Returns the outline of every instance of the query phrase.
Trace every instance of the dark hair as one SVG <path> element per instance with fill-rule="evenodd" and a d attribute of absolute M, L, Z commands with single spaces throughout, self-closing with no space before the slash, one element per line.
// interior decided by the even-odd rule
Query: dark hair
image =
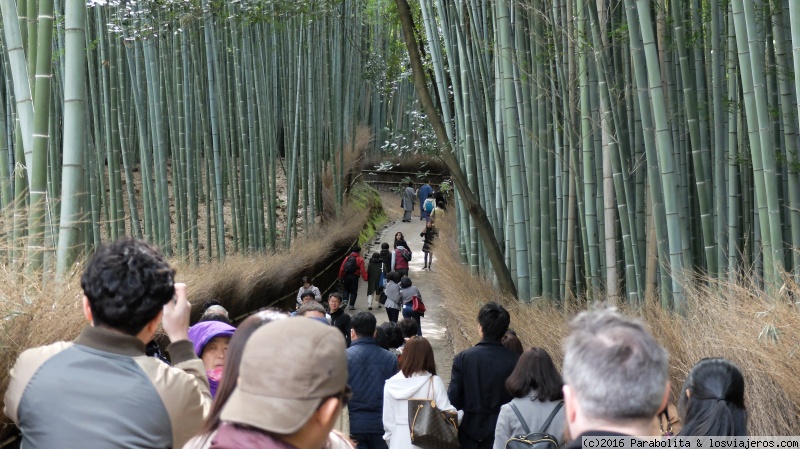
<path fill-rule="evenodd" d="M 563 382 L 562 377 L 557 370 L 549 354 L 543 348 L 531 348 L 522 354 L 510 376 L 506 380 L 505 385 L 508 392 L 514 397 L 520 398 L 529 394 L 532 390 L 536 390 L 537 399 L 542 402 L 549 401 L 558 401 L 563 399 Z"/>
<path fill-rule="evenodd" d="M 732 362 L 722 358 L 705 358 L 696 364 L 689 373 L 681 391 L 678 408 L 683 427 L 678 435 L 685 436 L 748 436 L 747 423 L 748 417 L 744 402 L 745 381 L 741 372 Z M 690 395 L 685 394 L 688 390 Z"/>
<path fill-rule="evenodd" d="M 412 187 L 413 189 L 414 183 L 410 181 L 408 183 L 408 187 Z"/>
<path fill-rule="evenodd" d="M 420 336 L 414 336 L 406 342 L 399 364 L 400 369 L 405 377 L 407 378 L 414 374 L 426 371 L 432 375 L 436 375 L 436 367 L 434 355 L 432 348 L 428 340 Z"/>
<path fill-rule="evenodd" d="M 404 240 L 404 236 L 402 232 L 397 232 L 395 235 L 394 241 L 395 239 L 395 241 L 399 240 L 397 238 L 398 233 L 400 236 L 400 240 Z"/>
<path fill-rule="evenodd" d="M 330 302 L 331 298 L 338 298 L 338 299 L 341 303 L 342 299 L 343 301 L 342 294 L 338 292 L 333 292 L 328 295 L 328 302 Z"/>
<path fill-rule="evenodd" d="M 301 301 L 307 297 L 311 297 L 314 301 L 316 298 L 315 294 L 311 291 L 307 291 L 309 290 L 305 291 L 301 294 Z"/>
<path fill-rule="evenodd" d="M 438 207 L 443 209 L 444 207 L 444 203 L 443 201 L 439 201 L 438 203 L 437 201 L 437 207 Z"/>
<path fill-rule="evenodd" d="M 375 337 L 376 344 L 380 347 L 385 350 L 390 350 L 388 336 L 386 332 L 382 327 L 378 326 L 375 332 Z"/>
<path fill-rule="evenodd" d="M 310 278 L 308 276 L 304 276 L 302 279 L 302 283 L 304 284 L 307 283 L 311 284 Z"/>
<path fill-rule="evenodd" d="M 371 261 L 381 262 L 382 260 L 379 252 L 374 252 L 371 257 Z"/>
<path fill-rule="evenodd" d="M 301 305 L 297 310 L 297 315 L 301 316 L 305 316 L 306 313 L 313 311 L 320 312 L 324 317 L 326 312 L 323 306 L 315 301 L 313 301 Z"/>
<path fill-rule="evenodd" d="M 417 321 L 413 319 L 408 318 L 402 320 L 398 323 L 398 327 L 399 327 L 404 338 L 409 338 L 417 336 L 418 330 L 418 326 Z"/>
<path fill-rule="evenodd" d="M 198 321 L 199 322 L 217 321 L 222 322 L 228 324 L 232 324 L 231 320 L 223 314 L 215 313 L 204 313 Z"/>
<path fill-rule="evenodd" d="M 237 384 L 239 374 L 239 370 L 245 344 L 252 334 L 262 326 L 276 320 L 287 318 L 285 313 L 275 310 L 266 310 L 255 313 L 242 322 L 232 336 L 226 352 L 222 378 L 218 387 L 208 416 L 205 421 L 199 435 L 209 435 L 215 431 L 221 423 L 220 416 L 223 408 Z"/>
<path fill-rule="evenodd" d="M 403 276 L 401 280 L 400 279 L 400 284 L 401 288 L 407 288 L 411 286 L 413 284 L 412 283 L 411 279 L 407 276 Z"/>
<path fill-rule="evenodd" d="M 390 247 L 391 246 L 387 243 L 385 242 L 381 244 L 381 249 L 387 249 L 387 251 Z"/>
<path fill-rule="evenodd" d="M 523 346 L 515 331 L 508 329 L 502 338 L 501 342 L 505 348 L 519 355 L 523 355 L 524 350 Z"/>
<path fill-rule="evenodd" d="M 386 276 L 386 280 L 389 281 L 396 282 L 394 283 L 399 283 L 400 279 L 399 273 L 396 271 L 390 271 Z"/>
<path fill-rule="evenodd" d="M 123 238 L 112 243 L 100 246 L 89 262 L 81 278 L 81 287 L 88 300 L 95 325 L 108 327 L 135 336 L 150 322 L 158 316 L 165 304 L 173 298 L 175 293 L 174 282 L 175 270 L 170 267 L 158 249 L 141 240 L 129 238 Z"/>
<path fill-rule="evenodd" d="M 508 311 L 502 306 L 495 302 L 488 302 L 480 310 L 478 316 L 478 321 L 482 329 L 484 339 L 499 342 L 508 329 L 510 322 L 510 316 Z"/>
<path fill-rule="evenodd" d="M 355 332 L 358 337 L 373 337 L 376 331 L 377 321 L 373 314 L 366 312 L 359 312 L 351 318 L 351 327 Z"/>
<path fill-rule="evenodd" d="M 393 349 L 398 348 L 405 343 L 403 335 L 401 330 L 397 323 L 387 321 L 378 326 L 378 332 L 383 331 L 386 336 L 388 349 Z"/>
<path fill-rule="evenodd" d="M 429 192 L 431 193 L 428 193 L 427 197 L 430 198 L 434 197 L 434 193 L 433 192 Z"/>
<path fill-rule="evenodd" d="M 353 246 L 351 250 L 351 253 L 356 252 L 354 253 L 359 253 L 361 252 L 361 248 L 360 245 L 357 244 Z"/>

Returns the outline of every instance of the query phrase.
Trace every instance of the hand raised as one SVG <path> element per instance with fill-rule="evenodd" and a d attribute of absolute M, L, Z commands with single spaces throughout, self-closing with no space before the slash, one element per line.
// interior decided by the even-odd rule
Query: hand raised
<path fill-rule="evenodd" d="M 175 297 L 165 305 L 163 306 L 162 325 L 164 330 L 171 342 L 183 340 L 188 340 L 188 330 L 190 319 L 191 306 L 188 301 L 186 291 L 186 284 L 182 283 L 175 283 Z"/>

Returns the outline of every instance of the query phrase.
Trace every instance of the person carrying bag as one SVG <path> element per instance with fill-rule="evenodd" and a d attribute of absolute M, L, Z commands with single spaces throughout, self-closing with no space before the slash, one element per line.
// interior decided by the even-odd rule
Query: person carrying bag
<path fill-rule="evenodd" d="M 561 400 L 555 407 L 543 425 L 538 432 L 531 433 L 525 419 L 515 404 L 509 403 L 520 422 L 526 434 L 516 435 L 507 440 L 505 448 L 509 449 L 559 449 L 558 438 L 548 433 L 547 430 L 555 417 L 564 404 Z"/>
<path fill-rule="evenodd" d="M 413 398 L 408 400 L 408 419 L 411 435 L 412 444 L 423 449 L 460 449 L 460 444 L 458 438 L 458 417 L 457 413 L 443 411 L 437 408 L 433 393 L 433 376 L 430 376 L 428 398 L 422 399 Z"/>

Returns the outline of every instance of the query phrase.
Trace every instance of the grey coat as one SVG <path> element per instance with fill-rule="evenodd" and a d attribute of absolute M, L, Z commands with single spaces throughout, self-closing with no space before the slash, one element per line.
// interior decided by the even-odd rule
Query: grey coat
<path fill-rule="evenodd" d="M 515 404 L 526 419 L 530 432 L 538 432 L 541 428 L 558 402 L 541 402 L 536 399 L 536 392 L 532 391 L 527 397 L 515 398 L 510 402 Z M 526 434 L 514 411 L 509 404 L 505 404 L 501 408 L 496 427 L 493 449 L 505 449 L 507 440 L 514 435 Z M 557 413 L 546 432 L 557 438 L 560 446 L 564 442 L 565 426 L 565 409 L 562 405 L 561 410 Z"/>

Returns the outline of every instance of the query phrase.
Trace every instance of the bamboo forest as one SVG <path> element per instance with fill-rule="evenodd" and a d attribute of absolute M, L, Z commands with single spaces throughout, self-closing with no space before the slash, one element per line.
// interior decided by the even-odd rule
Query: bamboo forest
<path fill-rule="evenodd" d="M 688 283 L 748 278 L 770 293 L 800 276 L 800 105 L 800 3 L 794 0 L 217 0 L 108 1 L 62 0 L 0 0 L 2 18 L 0 78 L 0 245 L 3 264 L 30 271 L 49 270 L 62 275 L 100 242 L 126 235 L 148 238 L 172 255 L 198 263 L 236 253 L 271 252 L 317 224 L 324 207 L 341 214 L 347 191 L 346 174 L 357 161 L 346 158 L 362 127 L 373 136 L 365 151 L 374 160 L 418 153 L 443 160 L 453 178 L 459 248 L 464 263 L 525 302 L 542 297 L 556 302 L 603 295 L 636 305 L 655 297 L 666 308 L 682 310 Z"/>

